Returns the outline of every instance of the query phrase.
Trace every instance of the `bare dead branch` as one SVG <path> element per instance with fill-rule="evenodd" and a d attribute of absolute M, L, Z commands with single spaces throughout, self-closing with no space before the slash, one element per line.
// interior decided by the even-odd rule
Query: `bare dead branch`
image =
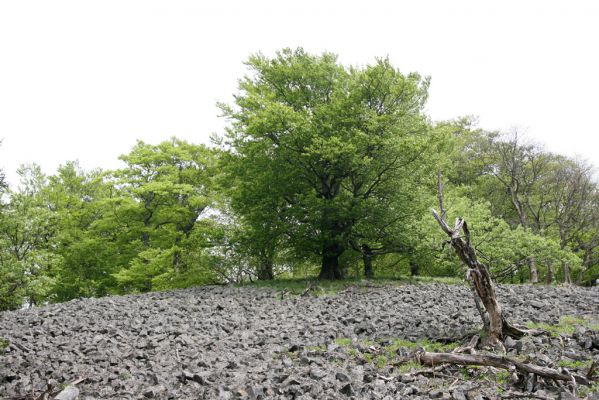
<path fill-rule="evenodd" d="M 425 352 L 421 351 L 416 354 L 417 361 L 424 365 L 428 365 L 433 366 L 441 364 L 447 364 L 489 366 L 509 370 L 515 368 L 521 372 L 531 373 L 542 377 L 559 381 L 574 382 L 585 385 L 589 385 L 589 380 L 582 376 L 559 371 L 555 369 L 522 362 L 509 357 L 493 355 L 488 354 L 484 355 L 476 354 L 436 353 Z"/>

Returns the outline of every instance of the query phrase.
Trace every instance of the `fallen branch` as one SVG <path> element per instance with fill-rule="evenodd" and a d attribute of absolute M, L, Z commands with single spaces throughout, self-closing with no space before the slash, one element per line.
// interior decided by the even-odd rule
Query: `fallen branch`
<path fill-rule="evenodd" d="M 520 398 L 529 399 L 550 400 L 550 398 L 545 396 L 541 396 L 531 393 L 521 393 L 513 391 L 509 391 L 504 393 L 501 397 L 502 398 L 507 399 Z"/>
<path fill-rule="evenodd" d="M 589 385 L 589 380 L 583 376 L 561 372 L 557 370 L 550 368 L 522 362 L 509 357 L 493 355 L 482 355 L 447 353 L 418 352 L 415 356 L 420 364 L 433 366 L 446 363 L 461 365 L 465 365 L 490 366 L 509 370 L 515 368 L 521 372 L 532 373 L 542 377 L 559 381 L 574 382 L 585 385 Z"/>
<path fill-rule="evenodd" d="M 593 376 L 596 370 L 597 365 L 595 360 L 593 360 L 587 372 L 586 377 L 587 379 L 592 380 L 593 378 Z"/>
<path fill-rule="evenodd" d="M 476 346 L 477 346 L 480 339 L 480 335 L 474 335 L 470 340 L 468 344 L 464 345 L 461 346 L 455 349 L 452 353 L 462 354 L 463 353 L 472 354 L 476 354 Z"/>

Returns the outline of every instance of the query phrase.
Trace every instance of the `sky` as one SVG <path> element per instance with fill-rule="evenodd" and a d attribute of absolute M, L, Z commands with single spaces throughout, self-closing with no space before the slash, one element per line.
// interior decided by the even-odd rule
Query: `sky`
<path fill-rule="evenodd" d="M 227 122 L 220 118 L 216 102 L 231 102 L 239 80 L 248 72 L 243 62 L 257 51 L 270 56 L 283 47 L 302 47 L 311 53 L 335 52 L 343 64 L 364 66 L 386 55 L 404 73 L 415 71 L 432 78 L 426 113 L 434 120 L 445 120 L 467 115 L 477 116 L 481 129 L 508 131 L 518 129 L 550 151 L 585 158 L 599 167 L 599 129 L 595 121 L 599 100 L 599 1 L 515 1 L 445 0 L 383 1 L 315 0 L 289 1 L 276 0 L 162 1 L 142 0 L 64 1 L 0 0 L 0 169 L 5 171 L 11 184 L 17 184 L 16 168 L 23 163 L 38 163 L 48 175 L 68 160 L 78 160 L 85 169 L 122 167 L 118 157 L 128 152 L 138 139 L 153 144 L 174 136 L 196 143 L 209 143 L 211 134 L 222 134 Z"/>

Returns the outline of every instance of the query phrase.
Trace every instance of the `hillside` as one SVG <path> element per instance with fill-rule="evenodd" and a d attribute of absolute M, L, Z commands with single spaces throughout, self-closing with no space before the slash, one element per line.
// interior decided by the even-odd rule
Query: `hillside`
<path fill-rule="evenodd" d="M 479 317 L 467 286 L 432 283 L 395 286 L 351 286 L 336 295 L 298 297 L 270 289 L 211 286 L 176 291 L 93 299 L 82 299 L 44 307 L 0 314 L 0 336 L 9 342 L 0 355 L 0 398 L 23 398 L 30 393 L 43 393 L 49 380 L 59 386 L 84 378 L 78 385 L 81 399 L 187 398 L 244 399 L 271 398 L 350 398 L 363 399 L 424 398 L 433 397 L 463 399 L 504 396 L 511 391 L 533 390 L 537 398 L 567 398 L 567 390 L 531 377 L 520 384 L 511 383 L 508 373 L 486 367 L 474 368 L 448 367 L 433 377 L 415 363 L 404 361 L 418 344 L 435 351 L 449 351 L 479 328 Z M 508 355 L 528 358 L 539 364 L 586 372 L 592 358 L 599 362 L 599 291 L 595 289 L 520 285 L 498 287 L 498 296 L 510 319 L 519 324 L 532 323 L 550 330 L 552 334 L 507 342 Z"/>

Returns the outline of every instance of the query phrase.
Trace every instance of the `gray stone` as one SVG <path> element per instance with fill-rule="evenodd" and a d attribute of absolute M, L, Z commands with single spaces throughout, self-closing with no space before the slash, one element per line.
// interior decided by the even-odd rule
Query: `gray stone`
<path fill-rule="evenodd" d="M 310 369 L 309 376 L 313 379 L 318 380 L 326 376 L 327 374 L 327 372 L 320 368 L 312 367 Z"/>
<path fill-rule="evenodd" d="M 165 387 L 161 385 L 157 385 L 146 389 L 143 393 L 144 397 L 149 398 L 160 398 L 162 394 L 166 391 Z"/>
<path fill-rule="evenodd" d="M 456 400 L 467 400 L 466 394 L 462 391 L 458 390 L 454 390 L 452 393 L 452 398 Z"/>
<path fill-rule="evenodd" d="M 409 385 L 411 386 L 405 387 L 401 394 L 404 396 L 406 396 L 419 393 L 419 389 L 415 386 Z"/>
<path fill-rule="evenodd" d="M 537 382 L 536 374 L 530 373 L 529 373 L 526 380 L 526 390 L 531 393 L 534 391 L 535 391 Z"/>
<path fill-rule="evenodd" d="M 509 336 L 505 339 L 504 344 L 507 350 L 508 349 L 512 349 L 516 348 L 517 342 Z"/>
<path fill-rule="evenodd" d="M 570 392 L 565 390 L 563 390 L 559 393 L 558 398 L 560 400 L 576 400 L 579 398 Z"/>
<path fill-rule="evenodd" d="M 545 307 L 546 305 L 547 304 L 540 301 L 531 301 L 529 304 L 533 307 L 539 309 L 541 309 Z"/>
<path fill-rule="evenodd" d="M 264 392 L 263 388 L 256 386 L 249 386 L 246 391 L 248 395 L 251 400 L 255 400 L 264 396 Z"/>
<path fill-rule="evenodd" d="M 79 377 L 88 377 L 80 386 L 80 397 L 115 398 L 141 397 L 153 387 L 154 398 L 229 398 L 239 395 L 269 398 L 342 398 L 341 388 L 350 383 L 354 398 L 401 398 L 401 393 L 417 387 L 418 393 L 405 396 L 427 398 L 429 389 L 451 384 L 454 380 L 439 376 L 400 376 L 391 358 L 388 367 L 379 370 L 370 361 L 350 352 L 359 345 L 375 359 L 379 349 L 393 342 L 388 338 L 435 339 L 441 336 L 455 339 L 462 333 L 474 332 L 481 324 L 469 290 L 465 285 L 418 284 L 392 287 L 360 289 L 352 288 L 336 296 L 298 298 L 291 296 L 282 299 L 276 291 L 262 288 L 213 286 L 139 295 L 80 300 L 0 314 L 0 336 L 10 341 L 9 351 L 0 355 L 0 393 L 10 399 L 35 388 L 40 393 L 49 379 L 70 383 Z M 535 322 L 556 324 L 562 315 L 595 315 L 599 305 L 599 290 L 577 287 L 513 286 L 497 285 L 498 299 L 513 321 L 520 324 Z M 560 341 L 550 337 L 526 338 L 506 344 L 511 355 L 518 351 L 532 362 L 545 365 L 556 364 L 565 351 L 585 360 L 598 356 L 599 340 L 598 334 L 578 328 L 575 339 L 568 332 L 563 335 L 564 350 L 560 348 Z M 543 389 L 552 397 L 559 392 L 554 383 L 538 380 L 535 390 Z M 337 346 L 334 339 L 341 336 L 353 339 L 352 346 Z M 460 394 L 471 393 L 462 385 L 453 388 L 453 397 L 461 400 Z M 414 350 L 402 347 L 392 358 L 409 357 Z M 481 387 L 479 392 L 492 398 L 496 393 L 492 387 Z M 459 376 L 459 368 L 448 368 L 442 374 Z M 525 389 L 531 378 L 517 383 L 517 390 Z M 542 312 L 530 305 L 531 300 L 543 303 Z M 363 343 L 368 339 L 376 342 L 373 349 Z M 163 392 L 154 386 L 169 388 Z M 319 350 L 325 344 L 327 352 Z"/>
<path fill-rule="evenodd" d="M 53 398 L 56 400 L 77 400 L 80 392 L 78 388 L 74 386 L 68 386 L 62 390 L 56 397 Z"/>
<path fill-rule="evenodd" d="M 351 396 L 354 392 L 351 383 L 349 383 L 345 385 L 338 391 L 343 394 L 347 396 Z"/>
<path fill-rule="evenodd" d="M 348 375 L 342 372 L 337 372 L 335 375 L 335 377 L 338 381 L 343 382 L 349 382 L 351 379 Z"/>

